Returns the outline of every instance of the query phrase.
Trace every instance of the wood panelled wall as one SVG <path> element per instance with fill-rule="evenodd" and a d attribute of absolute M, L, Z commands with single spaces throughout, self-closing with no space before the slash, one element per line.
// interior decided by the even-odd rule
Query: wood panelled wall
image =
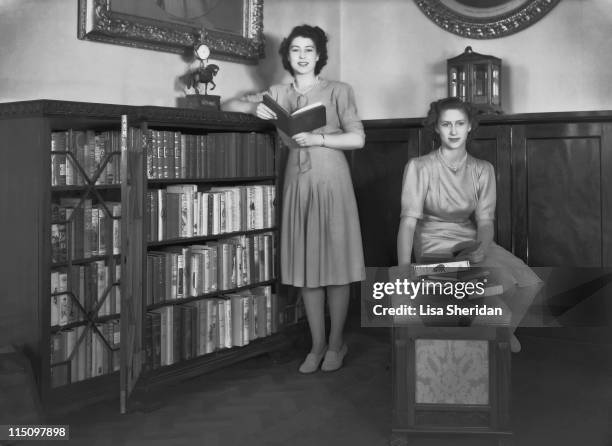
<path fill-rule="evenodd" d="M 475 156 L 490 161 L 496 169 L 497 189 L 496 241 L 532 266 L 568 266 L 597 267 L 612 266 L 612 111 L 596 112 L 554 113 L 489 116 L 482 118 L 467 149 Z M 366 146 L 362 149 L 348 154 L 358 203 L 366 262 L 366 266 L 390 266 L 397 264 L 396 239 L 399 222 L 401 186 L 404 167 L 410 158 L 429 152 L 433 146 L 431 135 L 424 131 L 421 119 L 365 120 Z"/>

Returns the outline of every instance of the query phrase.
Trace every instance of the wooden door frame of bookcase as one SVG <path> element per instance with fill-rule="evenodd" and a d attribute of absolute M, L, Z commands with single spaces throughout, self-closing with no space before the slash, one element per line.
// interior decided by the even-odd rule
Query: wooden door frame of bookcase
<path fill-rule="evenodd" d="M 67 385 L 56 388 L 51 387 L 51 360 L 42 358 L 50 358 L 49 344 L 48 340 L 52 334 L 49 324 L 50 316 L 49 305 L 44 305 L 41 309 L 42 335 L 40 339 L 40 367 L 38 389 L 43 409 L 47 411 L 52 410 L 56 412 L 66 411 L 78 407 L 83 403 L 76 403 L 76 394 L 80 401 L 94 402 L 103 398 L 99 396 L 116 390 L 117 372 L 112 372 L 97 378 L 94 387 L 89 380 L 68 383 Z M 111 215 L 105 200 L 99 192 L 95 185 L 95 176 L 79 187 L 82 201 L 89 195 L 97 198 L 103 205 L 108 215 Z M 53 131 L 53 117 L 45 116 L 41 118 L 44 128 L 41 138 L 43 150 L 51 146 L 51 135 Z M 49 229 L 51 225 L 50 205 L 43 207 L 50 210 L 44 213 L 43 220 L 43 225 L 47 234 L 43 240 L 50 240 Z M 99 337 L 103 335 L 94 327 L 97 316 L 90 317 L 86 315 L 86 319 L 79 321 L 81 325 L 97 332 Z M 41 282 L 43 287 L 42 295 L 47 297 L 49 288 L 47 273 Z M 76 166 L 82 176 L 87 176 L 85 170 L 71 154 L 66 154 L 72 157 L 72 161 Z M 51 204 L 53 193 L 51 188 L 47 188 L 45 192 L 45 202 Z M 43 243 L 46 254 L 40 256 L 41 260 L 50 258 L 49 242 Z M 45 169 L 46 174 L 42 184 L 51 184 L 49 169 Z M 104 299 L 108 298 L 109 290 L 117 284 L 110 284 L 104 295 Z M 117 257 L 109 250 L 105 256 L 108 259 Z M 71 253 L 68 253 L 67 268 L 72 265 Z M 100 167 L 96 175 L 101 173 L 108 161 Z M 102 300 L 92 313 L 96 315 Z M 77 341 L 75 348 L 83 341 L 81 336 Z M 110 348 L 109 342 L 102 338 L 107 348 Z M 71 298 L 75 299 L 74 292 L 70 292 Z M 96 391 L 103 386 L 104 392 Z M 104 120 L 113 120 L 107 115 Z M 45 266 L 42 271 L 48 271 Z M 88 310 L 81 307 L 81 311 Z M 110 154 L 109 158 L 116 155 Z M 37 103 L 43 101 L 32 101 Z"/>
<path fill-rule="evenodd" d="M 130 147 L 129 134 L 129 124 L 127 116 L 123 115 L 121 125 L 121 144 L 122 160 L 121 164 L 122 180 L 121 193 L 122 197 L 122 258 L 121 301 L 121 322 L 120 413 L 126 413 L 129 408 L 130 395 L 137 385 L 142 371 L 143 347 L 142 337 L 145 314 L 143 307 L 143 293 L 145 280 L 144 261 L 146 254 L 146 246 L 143 242 L 144 206 L 144 179 L 145 171 L 144 154 L 147 150 L 146 125 L 142 122 L 138 123 L 141 131 L 135 135 L 141 139 L 134 147 Z"/>

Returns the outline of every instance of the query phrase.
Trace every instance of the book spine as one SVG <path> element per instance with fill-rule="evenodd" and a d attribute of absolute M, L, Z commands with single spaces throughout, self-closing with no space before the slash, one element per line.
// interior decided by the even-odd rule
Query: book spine
<path fill-rule="evenodd" d="M 244 328 L 243 333 L 243 341 L 245 345 L 249 343 L 251 339 L 252 340 L 256 339 L 255 322 L 255 309 L 253 306 L 253 301 L 252 296 L 248 295 L 242 297 L 243 305 L 243 310 L 242 315 Z"/>
<path fill-rule="evenodd" d="M 152 320 L 151 324 L 152 356 L 152 369 L 156 369 L 161 366 L 162 356 L 162 339 L 161 335 L 162 331 L 162 315 L 159 311 L 151 312 Z"/>
<path fill-rule="evenodd" d="M 207 327 L 207 336 L 206 353 L 214 352 L 217 348 L 218 344 L 218 309 L 217 300 L 209 299 L 206 301 L 207 307 L 206 323 Z"/>
<path fill-rule="evenodd" d="M 191 322 L 191 311 L 189 306 L 180 306 L 181 326 L 181 343 L 180 347 L 181 355 L 181 360 L 187 360 L 193 358 L 192 346 L 193 328 Z"/>

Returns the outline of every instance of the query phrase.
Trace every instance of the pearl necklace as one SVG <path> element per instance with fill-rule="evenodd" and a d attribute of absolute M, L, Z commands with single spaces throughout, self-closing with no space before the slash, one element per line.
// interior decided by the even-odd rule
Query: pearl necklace
<path fill-rule="evenodd" d="M 467 158 L 467 153 L 465 153 L 465 155 L 460 161 L 453 165 L 447 162 L 443 155 L 440 147 L 438 150 L 438 154 L 442 164 L 452 171 L 454 173 L 455 173 L 464 165 Z"/>

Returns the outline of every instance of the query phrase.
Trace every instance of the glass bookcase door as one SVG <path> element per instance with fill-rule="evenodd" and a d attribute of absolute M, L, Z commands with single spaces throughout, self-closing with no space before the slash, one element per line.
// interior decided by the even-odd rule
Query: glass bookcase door
<path fill-rule="evenodd" d="M 65 390 L 67 386 L 101 376 L 107 376 L 119 370 L 119 330 L 120 298 L 119 285 L 121 270 L 119 254 L 121 207 L 118 195 L 120 152 L 114 142 L 118 140 L 119 132 L 110 125 L 104 125 L 104 130 L 89 128 L 52 129 L 51 134 L 51 253 L 50 280 L 51 284 L 50 311 L 50 388 Z"/>

